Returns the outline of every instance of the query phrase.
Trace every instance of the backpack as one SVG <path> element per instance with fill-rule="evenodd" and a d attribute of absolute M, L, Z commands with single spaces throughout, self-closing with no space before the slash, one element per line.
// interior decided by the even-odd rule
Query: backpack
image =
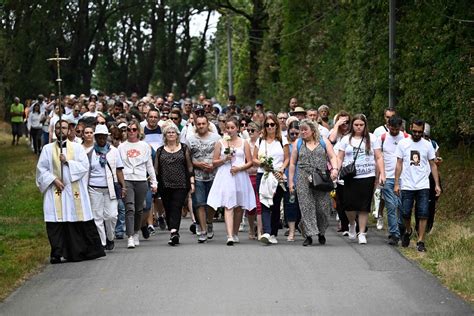
<path fill-rule="evenodd" d="M 381 149 L 383 153 L 383 145 L 387 135 L 388 132 L 389 134 L 388 130 L 387 132 L 381 135 Z M 404 138 L 407 138 L 411 136 L 408 133 L 404 132 L 403 133 Z"/>

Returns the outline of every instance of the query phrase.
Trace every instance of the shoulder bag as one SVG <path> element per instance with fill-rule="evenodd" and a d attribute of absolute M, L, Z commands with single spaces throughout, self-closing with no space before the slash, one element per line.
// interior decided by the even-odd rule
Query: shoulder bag
<path fill-rule="evenodd" d="M 359 153 L 361 145 L 364 139 L 364 137 L 363 137 L 358 147 L 356 155 L 353 161 L 349 164 L 341 168 L 339 178 L 345 181 L 346 181 L 350 180 L 356 176 L 356 171 L 355 162 Z"/>

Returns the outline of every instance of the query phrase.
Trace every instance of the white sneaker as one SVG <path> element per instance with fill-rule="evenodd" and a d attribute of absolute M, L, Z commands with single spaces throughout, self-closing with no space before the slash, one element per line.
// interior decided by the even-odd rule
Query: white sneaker
<path fill-rule="evenodd" d="M 356 239 L 356 224 L 353 225 L 349 224 L 349 239 L 353 240 Z"/>
<path fill-rule="evenodd" d="M 130 237 L 128 237 L 128 241 L 127 248 L 131 249 L 134 248 L 135 248 L 134 237 L 132 236 Z"/>
<path fill-rule="evenodd" d="M 139 234 L 137 233 L 133 235 L 134 244 L 135 246 L 139 246 L 140 242 L 139 241 Z"/>
<path fill-rule="evenodd" d="M 261 235 L 260 241 L 265 244 L 270 244 L 270 240 L 271 236 L 267 233 L 263 233 L 265 234 Z"/>
<path fill-rule="evenodd" d="M 360 244 L 367 244 L 366 233 L 359 233 L 358 238 L 359 245 Z"/>
<path fill-rule="evenodd" d="M 199 224 L 196 224 L 196 235 L 199 236 L 201 235 L 201 231 L 200 226 Z"/>
<path fill-rule="evenodd" d="M 240 243 L 239 237 L 237 235 L 233 235 L 233 238 L 232 236 L 234 243 Z"/>
<path fill-rule="evenodd" d="M 382 230 L 384 225 L 384 222 L 383 217 L 379 217 L 377 220 L 377 224 L 376 226 L 378 230 Z"/>
<path fill-rule="evenodd" d="M 278 244 L 278 241 L 274 235 L 271 235 L 269 239 L 269 242 L 272 244 Z"/>

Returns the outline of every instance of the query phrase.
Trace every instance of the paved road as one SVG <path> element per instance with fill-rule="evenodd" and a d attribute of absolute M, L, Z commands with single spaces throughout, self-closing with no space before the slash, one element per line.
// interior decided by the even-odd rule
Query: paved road
<path fill-rule="evenodd" d="M 443 287 L 435 278 L 401 256 L 398 251 L 385 244 L 382 234 L 375 236 L 369 232 L 368 245 L 359 245 L 337 235 L 332 226 L 327 234 L 327 246 L 302 247 L 302 237 L 295 243 L 287 243 L 286 238 L 280 237 L 280 244 L 273 246 L 265 246 L 245 238 L 246 232 L 241 235 L 241 244 L 230 247 L 225 245 L 224 223 L 215 223 L 216 237 L 206 244 L 199 244 L 187 229 L 182 231 L 181 245 L 173 248 L 167 245 L 167 235 L 162 232 L 141 243 L 139 247 L 133 250 L 126 249 L 125 241 L 117 242 L 115 250 L 99 260 L 58 265 L 48 265 L 44 271 L 27 282 L 0 305 L 0 315 L 232 315 L 271 315 L 395 315 L 434 314 L 473 315 L 474 311 L 469 305 Z M 183 220 L 182 227 L 189 227 L 189 220 Z"/>

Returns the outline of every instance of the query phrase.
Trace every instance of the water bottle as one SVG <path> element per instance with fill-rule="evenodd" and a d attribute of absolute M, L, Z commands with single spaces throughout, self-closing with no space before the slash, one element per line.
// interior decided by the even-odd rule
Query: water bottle
<path fill-rule="evenodd" d="M 290 193 L 289 202 L 289 203 L 293 204 L 295 202 L 296 196 L 295 191 L 294 191 Z"/>

